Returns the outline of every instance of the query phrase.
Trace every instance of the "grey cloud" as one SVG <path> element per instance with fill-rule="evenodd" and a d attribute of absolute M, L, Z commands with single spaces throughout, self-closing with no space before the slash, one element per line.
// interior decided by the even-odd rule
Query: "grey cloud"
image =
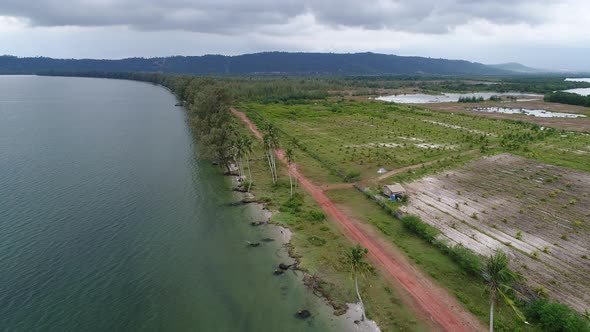
<path fill-rule="evenodd" d="M 540 11 L 524 10 L 530 6 L 541 5 L 552 0 L 397 0 L 371 0 L 367 1 L 349 0 L 318 0 L 294 1 L 252 0 L 248 1 L 232 0 L 201 1 L 179 0 L 45 0 L 28 1 L 17 0 L 1 0 L 0 5 L 0 15 L 24 17 L 28 19 L 32 25 L 43 26 L 106 26 L 123 25 L 142 30 L 181 30 L 225 34 L 241 34 L 269 26 L 284 25 L 290 20 L 300 15 L 312 14 L 318 24 L 340 27 L 361 27 L 367 29 L 390 29 L 400 31 L 431 33 L 445 33 L 474 19 L 484 19 L 498 24 L 519 23 L 535 24 L 542 19 L 534 14 Z"/>

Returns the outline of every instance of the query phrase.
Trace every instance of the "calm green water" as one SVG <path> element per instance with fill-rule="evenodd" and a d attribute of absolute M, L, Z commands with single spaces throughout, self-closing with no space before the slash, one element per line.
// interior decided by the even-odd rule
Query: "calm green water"
<path fill-rule="evenodd" d="M 186 125 L 184 111 L 174 107 L 174 97 L 164 89 L 144 83 L 99 79 L 20 76 L 0 77 L 0 331 L 260 331 L 343 330 L 326 305 L 301 285 L 301 277 L 290 273 L 280 277 L 272 276 L 273 267 L 287 259 L 279 241 L 248 249 L 245 241 L 278 236 L 270 227 L 251 227 L 248 222 L 260 219 L 253 207 L 227 207 L 236 198 L 227 189 L 227 179 L 220 176 L 214 167 L 195 158 L 197 147 Z M 296 319 L 293 313 L 302 308 L 309 308 L 316 316 L 307 322 Z"/>

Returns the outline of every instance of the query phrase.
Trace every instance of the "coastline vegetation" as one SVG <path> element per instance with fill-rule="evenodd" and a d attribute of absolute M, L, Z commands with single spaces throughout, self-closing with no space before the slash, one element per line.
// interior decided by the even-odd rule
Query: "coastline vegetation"
<path fill-rule="evenodd" d="M 332 173 L 347 181 L 370 180 L 379 165 L 393 170 L 422 163 L 423 168 L 394 175 L 391 179 L 429 174 L 471 159 L 470 151 L 493 153 L 507 151 L 544 162 L 590 171 L 586 157 L 575 152 L 579 147 L 590 146 L 589 137 L 578 133 L 560 132 L 519 121 L 494 120 L 475 116 L 434 112 L 417 107 L 353 101 L 341 98 L 348 87 L 376 89 L 389 80 L 351 78 L 343 79 L 303 79 L 281 78 L 259 79 L 229 78 L 219 79 L 132 73 L 96 73 L 85 75 L 76 76 L 106 77 L 144 81 L 165 86 L 178 96 L 187 110 L 190 120 L 200 138 L 207 144 L 206 157 L 218 161 L 230 171 L 230 164 L 241 164 L 244 157 L 248 165 L 248 183 L 270 209 L 280 211 L 272 217 L 274 222 L 285 225 L 294 231 L 291 253 L 300 260 L 300 268 L 309 274 L 308 282 L 313 289 L 327 297 L 336 309 L 343 310 L 345 303 L 356 297 L 353 291 L 343 286 L 347 274 L 346 255 L 349 243 L 340 236 L 332 223 L 322 222 L 317 206 L 307 195 L 280 176 L 281 170 L 268 156 L 268 150 L 281 144 L 294 145 L 305 172 L 311 171 L 316 179 Z M 412 215 L 393 223 L 391 214 L 375 208 L 352 189 L 330 191 L 330 196 L 340 204 L 350 207 L 359 220 L 372 224 L 401 249 L 418 265 L 449 290 L 472 312 L 485 322 L 487 315 L 485 308 L 490 303 L 481 296 L 485 283 L 480 272 L 485 265 L 481 258 L 464 248 L 442 248 L 436 245 L 436 231 Z M 553 305 L 537 301 L 525 307 L 525 302 L 517 301 L 530 319 L 539 324 L 527 327 L 505 306 L 499 306 L 495 320 L 497 331 L 524 331 L 540 327 L 545 331 L 569 330 L 568 326 L 575 326 L 583 331 L 589 326 L 576 313 L 562 305 Z M 376 320 L 385 329 L 417 329 L 420 325 L 382 278 L 373 274 L 361 289 L 369 317 Z M 563 82 L 562 78 L 510 79 L 494 83 L 494 90 L 544 93 L 558 89 L 587 86 L 580 82 Z M 254 144 L 248 153 L 241 152 L 238 141 L 249 135 L 243 124 L 236 122 L 229 110 L 230 104 L 238 104 L 260 128 L 267 127 L 267 135 L 277 137 L 272 144 L 269 136 L 265 145 Z M 467 88 L 467 84 L 451 81 L 418 83 L 423 89 L 453 91 Z M 488 91 L 490 83 L 468 84 L 469 91 Z M 391 80 L 391 86 L 402 86 L 408 82 Z M 239 166 L 240 173 L 244 177 L 243 166 Z"/>

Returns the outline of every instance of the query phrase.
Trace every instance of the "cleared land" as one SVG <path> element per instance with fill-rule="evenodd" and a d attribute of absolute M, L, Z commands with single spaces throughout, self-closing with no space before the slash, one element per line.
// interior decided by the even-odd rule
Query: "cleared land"
<path fill-rule="evenodd" d="M 404 208 L 407 212 L 420 216 L 422 220 L 438 228 L 450 243 L 461 244 L 484 256 L 499 248 L 509 253 L 513 268 L 527 277 L 527 283 L 540 293 L 545 292 L 552 297 L 582 312 L 590 307 L 590 281 L 587 277 L 590 271 L 590 174 L 565 168 L 553 166 L 509 154 L 502 154 L 479 159 L 455 170 L 424 178 L 406 185 L 411 197 L 410 204 Z"/>
<path fill-rule="evenodd" d="M 590 132 L 590 108 L 579 106 L 545 102 L 542 100 L 535 100 L 531 101 L 525 101 L 511 102 L 507 101 L 497 102 L 471 103 L 439 103 L 424 105 L 419 105 L 435 110 L 449 112 L 458 112 L 466 114 L 498 119 L 506 119 L 526 121 L 537 124 L 542 126 L 553 127 L 564 130 L 569 130 Z M 472 109 L 476 107 L 500 107 L 513 108 L 540 109 L 548 111 L 565 113 L 582 114 L 588 116 L 584 118 L 544 118 L 531 116 L 474 111 Z"/>
<path fill-rule="evenodd" d="M 464 155 L 473 149 L 485 151 L 498 146 L 505 150 L 544 162 L 590 171 L 590 135 L 583 133 L 562 133 L 542 129 L 535 125 L 517 121 L 506 121 L 487 118 L 482 116 L 431 111 L 413 106 L 399 105 L 377 102 L 354 102 L 341 100 L 321 102 L 304 102 L 292 105 L 250 103 L 241 105 L 240 109 L 246 111 L 249 117 L 259 125 L 271 122 L 283 131 L 284 144 L 290 144 L 294 141 L 308 152 L 317 156 L 348 176 L 362 180 L 369 180 L 378 176 L 377 169 L 384 168 L 388 171 L 438 160 L 446 166 L 452 166 L 452 158 L 463 161 L 477 154 Z M 315 181 L 321 177 L 312 176 Z"/>
<path fill-rule="evenodd" d="M 281 104 L 246 103 L 239 106 L 260 127 L 270 123 L 280 130 L 281 147 L 295 146 L 298 150 L 297 168 L 333 199 L 338 197 L 332 195 L 346 192 L 345 199 L 339 202 L 341 208 L 350 218 L 371 224 L 406 253 L 412 260 L 453 293 L 465 307 L 482 319 L 486 319 L 488 302 L 483 291 L 484 286 L 480 278 L 458 277 L 451 270 L 461 268 L 450 257 L 435 256 L 435 252 L 445 255 L 429 242 L 414 250 L 423 240 L 411 234 L 403 239 L 395 236 L 403 226 L 388 213 L 372 216 L 373 210 L 382 212 L 378 206 L 347 186 L 333 185 L 343 180 L 335 176 L 328 176 L 331 170 L 354 179 L 373 194 L 378 194 L 378 184 L 445 177 L 430 175 L 450 170 L 455 174 L 475 179 L 473 186 L 482 185 L 480 196 L 469 200 L 463 196 L 469 189 L 454 189 L 450 192 L 464 198 L 458 204 L 474 209 L 458 220 L 449 212 L 438 211 L 435 204 L 423 202 L 421 206 L 415 206 L 426 190 L 415 190 L 417 197 L 411 196 L 409 209 L 447 234 L 452 231 L 463 235 L 455 243 L 483 243 L 474 251 L 486 255 L 499 246 L 510 250 L 515 269 L 527 276 L 533 293 L 546 294 L 582 312 L 588 308 L 588 283 L 583 279 L 588 270 L 588 243 L 583 244 L 589 211 L 586 191 L 590 168 L 590 134 L 581 132 L 566 132 L 521 121 L 488 118 L 484 116 L 426 110 L 420 107 L 368 101 L 360 102 L 337 98 L 324 101 L 300 101 Z M 496 166 L 465 166 L 485 155 L 501 154 L 513 158 L 512 168 L 529 170 L 527 174 L 516 172 L 514 176 L 503 173 L 486 181 L 477 177 L 478 172 L 485 174 Z M 492 219 L 485 219 L 488 225 L 471 227 L 469 222 L 480 222 L 497 211 L 507 214 L 505 224 L 500 217 L 493 228 Z M 520 327 L 521 322 L 510 313 L 505 313 L 500 320 L 504 326 Z M 559 232 L 546 226 L 552 237 L 545 237 L 544 226 L 562 218 L 575 226 L 560 222 L 554 226 Z M 355 196 L 369 206 L 346 210 Z M 477 206 L 488 196 L 498 201 L 488 206 Z M 423 197 L 442 204 L 450 194 L 443 197 Z M 446 228 L 433 221 L 456 219 L 454 225 L 448 220 Z M 497 194 L 490 188 L 507 189 L 507 195 Z M 535 216 L 532 211 L 541 211 L 533 223 L 524 217 Z M 400 203 L 386 202 L 393 211 L 400 207 Z M 537 171 L 544 180 L 534 181 L 532 177 Z M 378 174 L 378 168 L 384 168 L 390 173 Z M 524 225 L 516 223 L 522 218 Z M 557 201 L 548 204 L 556 196 Z"/>

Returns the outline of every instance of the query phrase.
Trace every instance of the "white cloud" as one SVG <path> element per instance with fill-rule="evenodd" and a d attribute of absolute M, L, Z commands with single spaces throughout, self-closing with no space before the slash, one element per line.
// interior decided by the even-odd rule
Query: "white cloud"
<path fill-rule="evenodd" d="M 349 0 L 284 1 L 262 0 L 241 1 L 234 0 L 201 1 L 179 0 L 41 0 L 37 1 L 3 0 L 0 5 L 0 33 L 3 41 L 0 51 L 20 55 L 46 55 L 60 57 L 98 57 L 159 56 L 175 54 L 202 54 L 211 53 L 234 54 L 272 50 L 303 51 L 361 52 L 368 51 L 406 55 L 458 58 L 489 63 L 516 61 L 540 67 L 590 68 L 590 36 L 587 32 L 587 19 L 590 15 L 590 2 L 586 0 L 478 0 L 415 0 L 411 1 L 374 0 L 362 2 Z"/>

